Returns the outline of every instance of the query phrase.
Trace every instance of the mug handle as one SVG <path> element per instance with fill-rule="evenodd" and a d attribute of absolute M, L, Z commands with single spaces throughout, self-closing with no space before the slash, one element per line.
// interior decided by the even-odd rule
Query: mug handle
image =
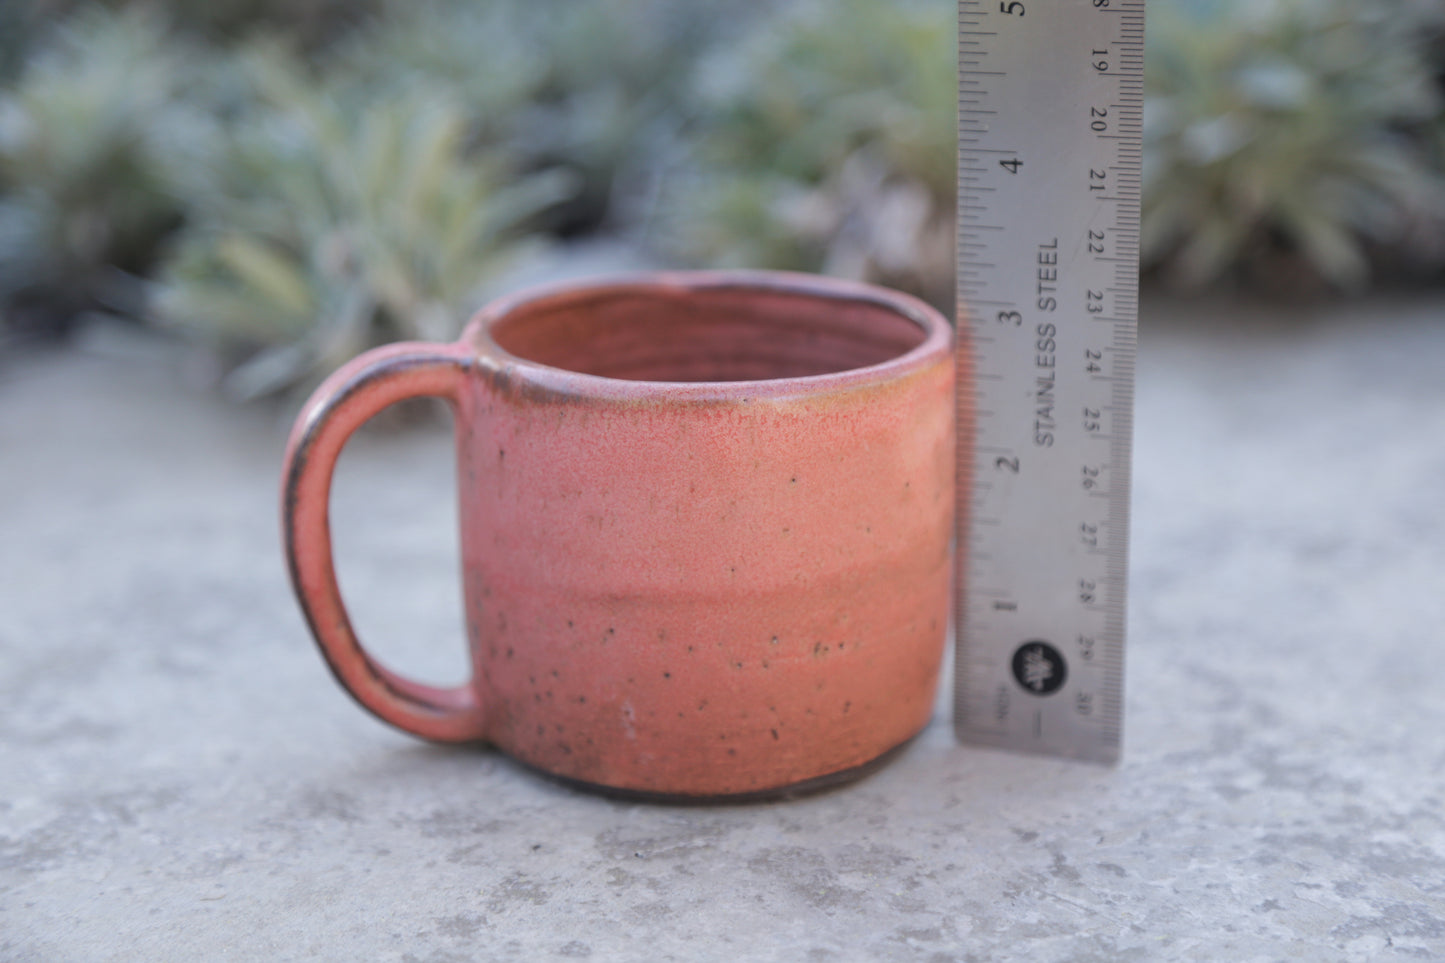
<path fill-rule="evenodd" d="M 338 681 L 362 706 L 392 725 L 423 738 L 450 743 L 485 739 L 484 711 L 472 684 L 443 688 L 418 683 L 388 670 L 364 651 L 346 612 L 334 571 L 328 500 L 336 461 L 351 434 L 385 407 L 409 398 L 436 397 L 448 401 L 455 414 L 463 403 L 463 390 L 473 364 L 469 346 L 405 342 L 370 350 L 344 365 L 319 386 L 303 409 L 289 438 L 283 473 L 282 511 L 284 546 L 293 588 L 320 650 Z"/>

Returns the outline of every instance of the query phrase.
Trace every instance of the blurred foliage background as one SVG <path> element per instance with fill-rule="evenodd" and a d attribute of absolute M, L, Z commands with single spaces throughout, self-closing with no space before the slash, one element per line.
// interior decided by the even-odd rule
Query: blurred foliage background
<path fill-rule="evenodd" d="M 180 334 L 218 359 L 225 391 L 242 400 L 303 389 L 357 350 L 398 337 L 450 338 L 499 278 L 530 251 L 600 236 L 628 244 L 658 265 L 776 267 L 844 274 L 908 289 L 948 309 L 953 289 L 956 4 L 944 0 L 7 0 L 0 4 L 0 348 L 9 340 L 62 335 L 97 310 Z M 1445 9 L 1437 0 L 1159 0 L 1149 5 L 1143 258 L 1147 281 L 1189 290 L 1226 287 L 1298 297 L 1445 280 Z"/>

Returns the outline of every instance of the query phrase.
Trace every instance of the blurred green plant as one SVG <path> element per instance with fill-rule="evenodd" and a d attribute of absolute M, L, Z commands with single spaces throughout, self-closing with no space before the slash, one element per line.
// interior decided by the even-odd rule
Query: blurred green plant
<path fill-rule="evenodd" d="M 1180 284 L 1198 286 L 1232 275 L 1260 285 L 1295 287 L 1313 277 L 1342 288 L 1359 288 L 1370 277 L 1372 250 L 1378 258 L 1397 262 L 1414 251 L 1439 266 L 1445 259 L 1445 180 L 1429 142 L 1441 134 L 1441 95 L 1428 44 L 1440 35 L 1440 6 L 1396 0 L 1365 5 L 1338 0 L 1279 0 L 1268 4 L 1215 2 L 1152 6 L 1146 71 L 1145 172 L 1142 260 Z"/>
<path fill-rule="evenodd" d="M 509 122 L 541 83 L 547 71 L 545 53 L 530 43 L 519 42 L 528 28 L 526 6 L 517 0 L 477 3 L 458 0 L 420 0 L 408 3 L 392 0 L 383 13 L 337 45 L 325 62 L 326 74 L 347 87 L 346 95 L 360 103 L 412 89 L 443 90 L 467 113 L 467 147 L 495 146 L 502 141 Z"/>
<path fill-rule="evenodd" d="M 0 90 L 0 314 L 14 326 L 61 331 L 79 311 L 102 304 L 134 313 L 140 278 L 152 268 L 161 240 L 181 222 L 182 210 L 166 174 L 192 147 L 193 117 L 179 100 L 189 69 L 189 51 L 168 38 L 162 21 L 145 11 L 88 9 L 55 29 L 11 88 Z"/>
<path fill-rule="evenodd" d="M 44 25 L 50 22 L 50 18 L 42 7 L 40 0 L 12 0 L 0 5 L 0 82 L 10 82 L 23 71 L 26 60 L 31 54 Z"/>
<path fill-rule="evenodd" d="M 227 127 L 218 159 L 190 184 L 192 219 L 162 274 L 156 312 L 163 321 L 211 345 L 230 368 L 222 387 L 241 401 L 305 387 L 372 344 L 402 339 L 446 340 L 456 336 L 483 284 L 521 248 L 524 223 L 570 194 L 567 178 L 555 175 L 514 176 L 495 160 L 464 153 L 467 117 L 447 91 L 415 85 L 356 109 L 339 90 L 309 76 L 277 48 L 246 56 L 257 103 Z"/>
<path fill-rule="evenodd" d="M 947 308 L 953 293 L 955 123 L 954 6 L 949 0 L 486 0 L 0 0 L 0 325 L 59 329 L 95 306 L 165 322 L 217 347 L 234 370 L 225 383 L 236 397 L 256 397 L 305 383 L 358 349 L 395 337 L 451 337 L 473 293 L 524 240 L 605 231 L 645 242 L 660 262 L 818 270 L 903 287 Z M 1237 278 L 1277 285 L 1302 275 L 1350 288 L 1398 263 L 1445 267 L 1445 7 L 1436 0 L 1162 0 L 1150 6 L 1143 253 L 1146 266 L 1187 285 Z M 170 249 L 160 285 L 147 284 Z"/>
<path fill-rule="evenodd" d="M 394 8 L 351 42 L 338 58 L 343 72 L 359 78 L 363 86 L 375 89 L 418 83 L 447 86 L 469 114 L 472 142 L 507 152 L 525 170 L 563 169 L 576 178 L 579 190 L 570 200 L 549 210 L 542 226 L 557 234 L 568 235 L 628 227 L 654 191 L 654 182 L 676 151 L 676 136 L 688 115 L 687 85 L 694 63 L 707 45 L 725 40 L 732 26 L 746 21 L 747 2 L 728 5 L 691 0 L 494 0 L 483 5 L 463 0 L 431 0 L 404 4 L 394 0 Z"/>
<path fill-rule="evenodd" d="M 769 266 L 814 270 L 877 281 L 911 290 L 943 306 L 952 302 L 956 76 L 954 54 L 955 6 L 942 2 L 875 3 L 870 0 L 841 0 L 829 3 L 799 2 L 764 22 L 741 43 L 717 51 L 700 67 L 696 87 L 700 117 L 695 170 L 667 193 L 665 238 L 692 258 L 708 264 Z"/>
<path fill-rule="evenodd" d="M 315 52 L 348 35 L 352 29 L 376 16 L 384 0 L 3 0 L 0 4 L 0 83 L 12 79 L 23 71 L 26 61 L 52 30 L 74 16 L 97 16 L 95 12 L 128 15 L 163 23 L 177 31 L 224 46 L 258 34 L 278 34 Z"/>
<path fill-rule="evenodd" d="M 531 168 L 560 167 L 574 172 L 582 186 L 575 200 L 560 210 L 550 226 L 564 236 L 604 228 L 618 229 L 635 220 L 679 146 L 676 139 L 690 107 L 686 99 L 689 74 L 708 43 L 721 41 L 724 5 L 693 0 L 611 0 L 582 4 L 543 0 L 531 5 L 531 42 L 546 54 L 546 70 L 524 109 L 514 116 L 507 137 L 523 163 Z M 737 4 L 729 14 L 738 22 L 746 4 Z"/>
<path fill-rule="evenodd" d="M 216 43 L 232 43 L 260 35 L 280 35 L 312 52 L 327 47 L 377 13 L 383 0 L 107 0 L 113 4 L 150 6 L 162 13 L 179 28 L 202 36 Z"/>

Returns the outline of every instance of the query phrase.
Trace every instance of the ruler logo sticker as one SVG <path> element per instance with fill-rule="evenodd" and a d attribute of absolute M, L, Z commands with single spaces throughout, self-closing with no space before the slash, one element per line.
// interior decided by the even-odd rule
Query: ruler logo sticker
<path fill-rule="evenodd" d="M 1121 738 L 1142 140 L 1144 0 L 959 0 L 958 290 L 960 368 L 971 373 L 972 397 L 960 394 L 960 480 L 955 727 L 963 742 L 1105 762 L 1117 760 Z"/>
<path fill-rule="evenodd" d="M 1025 691 L 1038 696 L 1046 696 L 1058 691 L 1067 679 L 1067 667 L 1062 655 L 1048 642 L 1041 640 L 1031 640 L 1016 651 L 1012 660 L 1012 670 L 1015 679 Z"/>

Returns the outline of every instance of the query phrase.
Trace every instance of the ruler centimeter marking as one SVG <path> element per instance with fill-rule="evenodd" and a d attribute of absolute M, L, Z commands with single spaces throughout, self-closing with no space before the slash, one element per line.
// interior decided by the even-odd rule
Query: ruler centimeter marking
<path fill-rule="evenodd" d="M 1144 0 L 959 0 L 958 292 L 960 369 L 973 397 L 960 392 L 959 500 L 955 729 L 962 742 L 1110 763 L 1118 760 L 1121 744 L 1142 152 Z"/>

